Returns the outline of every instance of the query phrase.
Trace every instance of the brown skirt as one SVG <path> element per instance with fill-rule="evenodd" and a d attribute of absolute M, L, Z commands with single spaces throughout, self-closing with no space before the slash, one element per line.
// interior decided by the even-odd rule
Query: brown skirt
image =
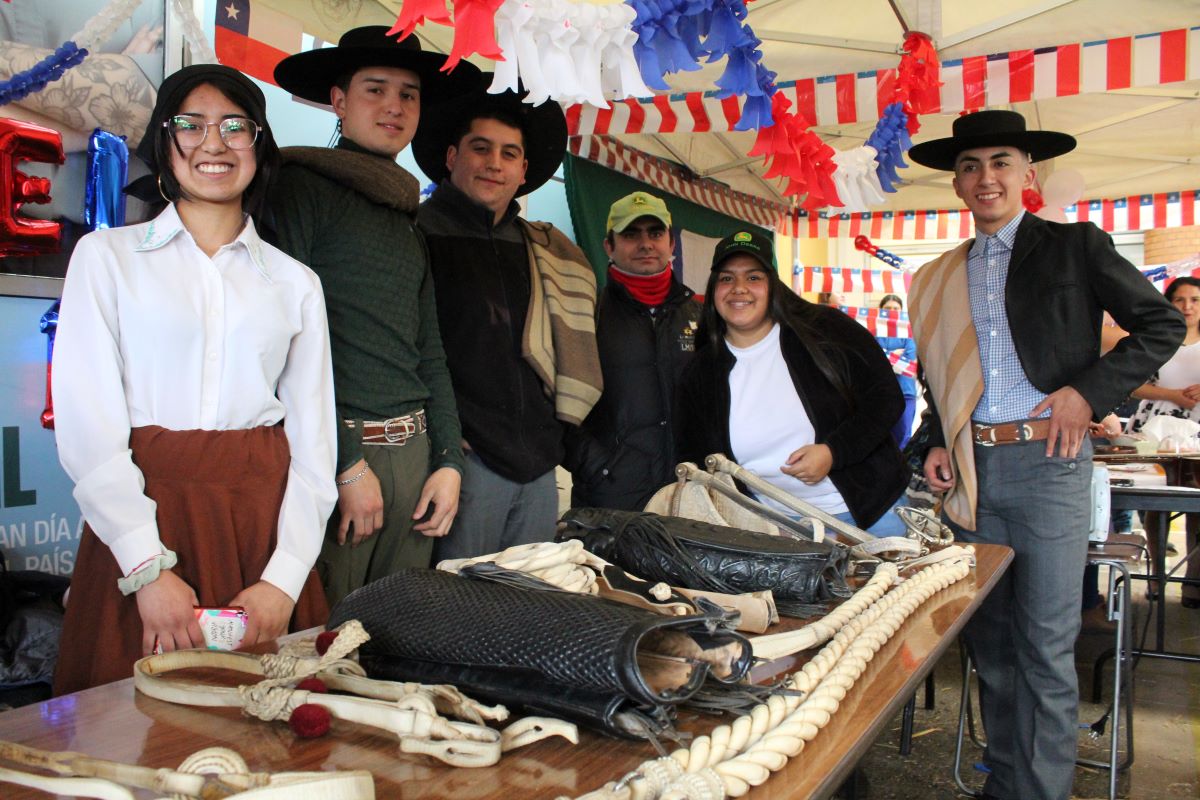
<path fill-rule="evenodd" d="M 202 606 L 224 606 L 243 589 L 258 582 L 275 548 L 279 513 L 287 481 L 291 453 L 282 426 L 230 431 L 171 431 L 154 425 L 131 430 L 130 443 L 133 459 L 145 477 L 145 494 L 157 503 L 156 517 L 163 546 L 177 553 L 178 563 L 173 571 L 193 588 Z M 123 596 L 116 586 L 121 571 L 107 546 L 86 526 L 81 539 L 72 578 L 54 682 L 54 693 L 60 695 L 132 676 L 132 665 L 142 654 L 142 627 L 135 596 Z M 291 620 L 291 631 L 325 624 L 329 610 L 316 572 L 310 572 Z"/>

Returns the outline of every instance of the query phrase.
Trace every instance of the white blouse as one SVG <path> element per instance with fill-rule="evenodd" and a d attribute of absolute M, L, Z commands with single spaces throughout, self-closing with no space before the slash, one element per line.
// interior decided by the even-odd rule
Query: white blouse
<path fill-rule="evenodd" d="M 130 456 L 130 428 L 154 424 L 172 430 L 241 430 L 283 422 L 292 457 L 278 523 L 277 547 L 261 577 L 296 599 L 320 551 L 325 523 L 338 497 L 334 482 L 336 435 L 330 346 L 323 295 L 318 277 L 311 270 L 260 239 L 249 217 L 240 235 L 210 258 L 194 242 L 172 204 L 150 223 L 94 232 L 82 238 L 73 252 L 64 289 L 54 351 L 52 377 L 57 442 L 61 463 L 76 484 L 74 495 L 91 527 L 112 552 L 124 575 L 163 550 L 154 514 L 157 505 L 144 494 L 144 478 Z"/>

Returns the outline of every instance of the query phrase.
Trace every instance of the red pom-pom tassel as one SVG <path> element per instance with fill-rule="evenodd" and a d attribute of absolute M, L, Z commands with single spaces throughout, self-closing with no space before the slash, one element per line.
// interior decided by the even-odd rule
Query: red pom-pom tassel
<path fill-rule="evenodd" d="M 315 704 L 307 703 L 299 706 L 293 711 L 288 721 L 289 726 L 296 735 L 302 738 L 316 738 L 324 735 L 329 731 L 331 723 L 331 714 L 325 707 Z"/>
<path fill-rule="evenodd" d="M 324 694 L 328 693 L 328 686 L 321 680 L 314 677 L 309 677 L 297 683 L 295 689 Z"/>
<path fill-rule="evenodd" d="M 325 631 L 318 635 L 315 644 L 315 649 L 319 656 L 324 656 L 338 635 L 338 631 Z"/>

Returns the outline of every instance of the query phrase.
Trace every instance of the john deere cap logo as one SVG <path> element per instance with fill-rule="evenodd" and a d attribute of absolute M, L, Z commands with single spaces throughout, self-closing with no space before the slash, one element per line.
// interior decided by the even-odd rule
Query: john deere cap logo
<path fill-rule="evenodd" d="M 736 242 L 747 242 L 747 243 L 752 241 L 752 235 L 747 232 L 739 232 L 734 235 L 733 240 Z"/>

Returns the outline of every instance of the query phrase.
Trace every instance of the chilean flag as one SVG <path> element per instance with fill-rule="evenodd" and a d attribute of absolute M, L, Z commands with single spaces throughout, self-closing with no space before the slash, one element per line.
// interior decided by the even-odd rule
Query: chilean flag
<path fill-rule="evenodd" d="M 299 21 L 269 7 L 246 0 L 218 0 L 215 12 L 215 50 L 221 63 L 239 70 L 261 81 L 275 84 L 273 73 L 275 67 L 284 57 L 301 50 L 302 28 Z"/>

